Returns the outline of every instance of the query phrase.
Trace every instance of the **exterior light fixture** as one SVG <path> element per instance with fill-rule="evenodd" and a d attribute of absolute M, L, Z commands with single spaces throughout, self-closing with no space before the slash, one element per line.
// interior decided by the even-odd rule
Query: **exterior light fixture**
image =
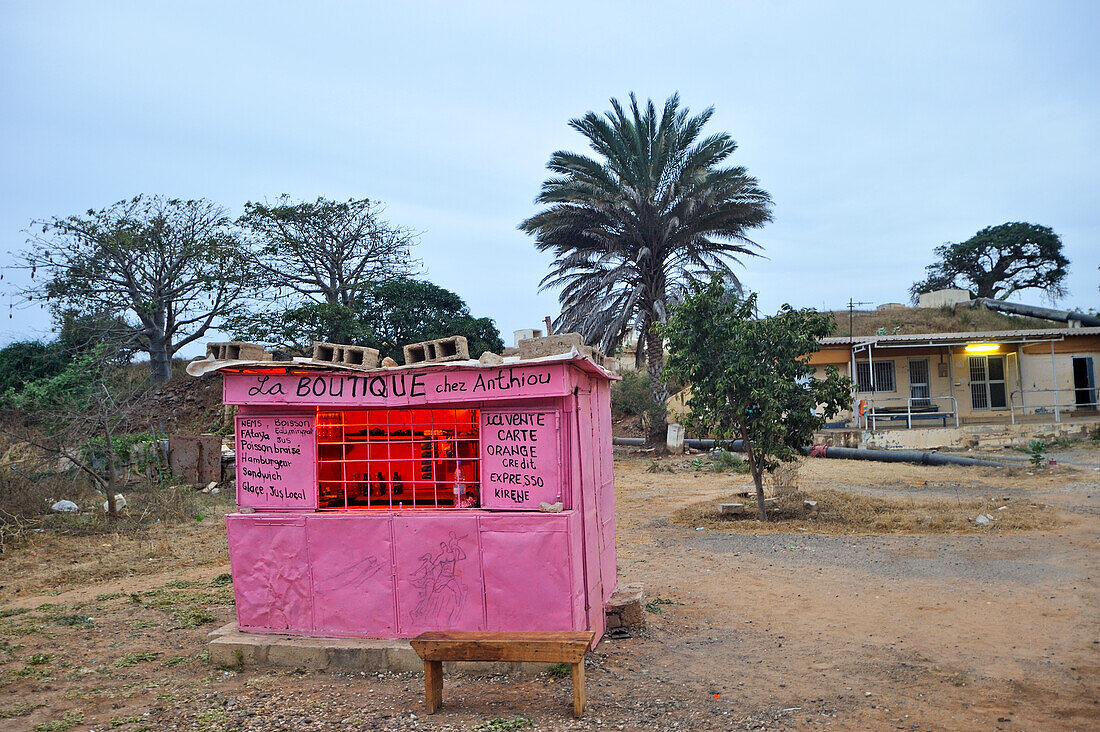
<path fill-rule="evenodd" d="M 965 346 L 964 351 L 970 353 L 989 353 L 998 351 L 1000 348 L 1000 344 L 990 343 L 978 343 L 974 344 L 969 344 Z"/>

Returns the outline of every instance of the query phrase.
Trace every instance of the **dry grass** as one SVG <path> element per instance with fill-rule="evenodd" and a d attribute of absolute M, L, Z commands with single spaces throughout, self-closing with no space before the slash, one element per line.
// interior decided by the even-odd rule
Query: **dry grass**
<path fill-rule="evenodd" d="M 1029 501 L 977 500 L 893 500 L 826 489 L 803 490 L 786 488 L 776 491 L 777 504 L 768 510 L 770 520 L 762 523 L 756 519 L 755 499 L 724 498 L 695 503 L 673 513 L 672 522 L 734 533 L 760 533 L 802 531 L 825 534 L 932 534 L 997 533 L 1055 528 L 1063 524 L 1057 511 L 1050 506 Z M 719 503 L 744 502 L 748 513 L 742 516 L 720 516 Z M 996 520 L 985 526 L 973 523 L 972 519 L 981 514 L 991 514 Z M 809 516 L 802 503 L 807 500 L 818 502 L 818 516 Z"/>
<path fill-rule="evenodd" d="M 1039 319 L 998 313 L 981 308 L 905 308 L 893 310 L 873 311 L 858 311 L 854 313 L 852 329 L 855 335 L 874 335 L 878 328 L 886 328 L 891 334 L 896 326 L 899 334 L 989 331 L 1057 327 L 1053 322 Z M 834 318 L 838 327 L 834 335 L 841 336 L 849 335 L 848 311 L 832 311 Z"/>
<path fill-rule="evenodd" d="M 110 533 L 69 533 L 63 529 L 46 527 L 41 533 L 30 532 L 0 555 L 0 575 L 7 578 L 0 587 L 0 602 L 16 601 L 22 596 L 64 591 L 106 581 L 160 573 L 172 569 L 186 569 L 228 563 L 224 519 L 225 514 L 234 510 L 233 496 L 224 494 L 213 496 L 189 491 L 189 501 L 193 499 L 202 510 L 184 519 L 134 526 L 116 524 L 117 530 Z M 82 521 L 107 522 L 104 516 L 90 512 L 68 516 L 56 515 L 57 521 Z"/>

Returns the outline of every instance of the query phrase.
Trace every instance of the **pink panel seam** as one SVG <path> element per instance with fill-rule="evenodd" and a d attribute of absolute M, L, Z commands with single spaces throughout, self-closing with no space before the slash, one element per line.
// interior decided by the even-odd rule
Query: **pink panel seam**
<path fill-rule="evenodd" d="M 398 635 L 401 633 L 400 626 L 400 611 L 398 601 L 398 584 L 396 551 L 395 516 L 391 515 L 386 519 L 390 536 L 389 557 L 391 569 L 390 575 L 393 616 L 393 627 L 392 634 Z"/>

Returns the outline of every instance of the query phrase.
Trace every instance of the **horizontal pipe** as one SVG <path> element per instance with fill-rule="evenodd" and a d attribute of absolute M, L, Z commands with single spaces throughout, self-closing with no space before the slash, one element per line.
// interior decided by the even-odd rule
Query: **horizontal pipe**
<path fill-rule="evenodd" d="M 977 298 L 974 303 L 986 309 L 1062 322 L 1078 321 L 1084 326 L 1091 327 L 1100 326 L 1100 318 L 1090 314 L 1081 312 L 1060 310 L 997 300 L 989 298 Z"/>
<path fill-rule="evenodd" d="M 994 467 L 1002 467 L 998 462 L 932 452 L 905 450 L 889 450 L 831 447 L 824 447 L 824 453 L 817 455 L 830 458 L 912 463 L 928 465 L 952 465 Z M 715 439 L 684 439 L 684 445 L 693 449 L 709 449 L 715 446 Z M 647 443 L 644 438 L 613 437 L 613 444 L 621 446 L 642 447 Z M 740 439 L 727 446 L 734 451 L 744 451 L 744 446 Z M 803 454 L 809 455 L 813 446 L 802 447 Z"/>
<path fill-rule="evenodd" d="M 621 446 L 642 447 L 646 446 L 646 438 L 613 437 L 613 445 Z M 712 439 L 684 439 L 684 446 L 694 449 L 712 449 L 715 445 L 716 441 Z M 736 440 L 731 443 L 725 443 L 725 448 L 733 451 L 740 452 L 744 450 L 742 440 Z"/>
<path fill-rule="evenodd" d="M 833 447 L 829 446 L 824 448 L 823 456 L 830 458 L 912 463 L 937 466 L 944 465 L 952 465 L 994 467 L 1001 467 L 1001 463 L 933 452 L 905 450 L 880 450 L 874 449 Z M 811 454 L 811 446 L 802 447 L 802 452 L 807 455 Z"/>

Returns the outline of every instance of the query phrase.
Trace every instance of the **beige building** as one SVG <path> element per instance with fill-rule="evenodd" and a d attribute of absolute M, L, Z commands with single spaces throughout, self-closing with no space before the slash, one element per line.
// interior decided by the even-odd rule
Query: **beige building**
<path fill-rule="evenodd" d="M 958 426 L 962 424 L 1033 421 L 1060 421 L 1077 417 L 1097 418 L 1096 366 L 1100 356 L 1100 327 L 1082 327 L 980 332 L 835 337 L 823 339 L 821 350 L 810 357 L 820 376 L 828 365 L 836 366 L 844 375 L 852 376 L 856 386 L 853 412 L 840 415 L 836 422 L 873 430 L 891 426 L 904 427 Z"/>

